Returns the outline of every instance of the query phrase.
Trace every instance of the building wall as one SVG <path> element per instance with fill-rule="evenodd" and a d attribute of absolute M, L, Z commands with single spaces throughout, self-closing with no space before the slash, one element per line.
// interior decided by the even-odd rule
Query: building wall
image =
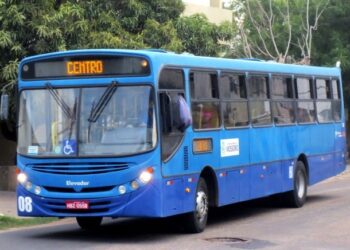
<path fill-rule="evenodd" d="M 0 125 L 0 190 L 15 190 L 16 180 L 15 168 L 16 148 L 16 143 L 15 141 L 6 139 L 3 135 L 4 131 Z"/>
<path fill-rule="evenodd" d="M 224 9 L 225 4 L 225 0 L 182 0 L 185 4 L 185 10 L 183 14 L 183 15 L 188 16 L 195 14 L 201 13 L 205 15 L 209 20 L 211 22 L 216 23 L 214 24 L 219 24 L 225 21 L 227 21 L 231 22 L 232 20 L 232 11 L 227 9 Z"/>

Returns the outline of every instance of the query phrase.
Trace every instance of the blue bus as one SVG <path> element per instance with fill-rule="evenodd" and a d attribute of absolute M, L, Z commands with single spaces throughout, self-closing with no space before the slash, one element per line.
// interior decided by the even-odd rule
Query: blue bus
<path fill-rule="evenodd" d="M 189 231 L 196 233 L 203 231 L 206 226 L 209 208 L 217 207 L 276 194 L 280 194 L 288 205 L 299 208 L 306 202 L 307 187 L 340 173 L 346 168 L 345 126 L 342 89 L 341 72 L 339 68 L 292 65 L 254 60 L 213 58 L 145 50 L 131 50 L 103 49 L 69 51 L 45 54 L 26 58 L 20 63 L 18 85 L 19 96 L 17 165 L 19 170 L 17 191 L 18 215 L 36 217 L 75 217 L 81 228 L 88 229 L 98 227 L 103 217 L 165 217 L 179 215 Z"/>

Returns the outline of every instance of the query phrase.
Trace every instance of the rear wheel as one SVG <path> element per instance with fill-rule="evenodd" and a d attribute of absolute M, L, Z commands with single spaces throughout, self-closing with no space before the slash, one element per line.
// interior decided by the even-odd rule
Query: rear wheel
<path fill-rule="evenodd" d="M 207 223 L 208 214 L 209 206 L 209 200 L 207 184 L 203 178 L 200 178 L 197 187 L 195 198 L 195 210 L 185 216 L 185 224 L 189 233 L 199 233 L 203 231 L 204 230 Z"/>
<path fill-rule="evenodd" d="M 91 230 L 95 229 L 99 227 L 102 221 L 102 217 L 76 217 L 77 222 L 81 229 L 87 230 Z"/>
<path fill-rule="evenodd" d="M 297 161 L 293 181 L 293 190 L 289 191 L 290 192 L 285 193 L 285 198 L 287 202 L 287 205 L 297 208 L 301 207 L 305 204 L 306 200 L 307 192 L 307 188 L 308 184 L 307 177 L 306 169 L 304 163 L 300 161 Z"/>

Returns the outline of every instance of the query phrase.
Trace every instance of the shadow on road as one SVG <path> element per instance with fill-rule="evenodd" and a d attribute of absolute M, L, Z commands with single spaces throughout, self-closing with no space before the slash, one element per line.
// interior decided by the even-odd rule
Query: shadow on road
<path fill-rule="evenodd" d="M 75 241 L 94 242 L 129 243 L 150 243 L 155 240 L 163 240 L 168 238 L 172 239 L 178 235 L 182 235 L 185 233 L 184 229 L 181 225 L 181 218 L 176 217 L 161 219 L 126 219 L 106 220 L 101 227 L 94 231 L 86 231 L 80 230 L 77 226 L 72 229 L 72 225 L 60 225 L 49 230 L 44 229 L 42 233 L 39 232 L 30 236 L 37 239 Z M 288 209 L 294 209 L 284 207 L 280 200 L 273 196 L 268 198 L 260 199 L 212 209 L 210 214 L 207 228 L 222 226 L 239 220 L 242 221 L 253 218 L 259 219 L 262 214 L 274 213 Z M 316 203 L 320 203 L 331 200 L 335 197 L 324 195 L 309 195 L 306 206 Z"/>

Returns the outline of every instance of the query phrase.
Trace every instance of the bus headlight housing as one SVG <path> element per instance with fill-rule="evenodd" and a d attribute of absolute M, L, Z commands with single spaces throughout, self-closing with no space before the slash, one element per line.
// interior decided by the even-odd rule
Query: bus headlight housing
<path fill-rule="evenodd" d="M 27 179 L 28 179 L 26 174 L 22 172 L 21 172 L 17 175 L 17 179 L 19 183 L 23 185 L 25 182 L 26 184 Z"/>
<path fill-rule="evenodd" d="M 140 174 L 139 179 L 143 184 L 147 184 L 148 183 L 152 180 L 153 176 L 154 169 L 151 167 L 149 167 Z"/>

